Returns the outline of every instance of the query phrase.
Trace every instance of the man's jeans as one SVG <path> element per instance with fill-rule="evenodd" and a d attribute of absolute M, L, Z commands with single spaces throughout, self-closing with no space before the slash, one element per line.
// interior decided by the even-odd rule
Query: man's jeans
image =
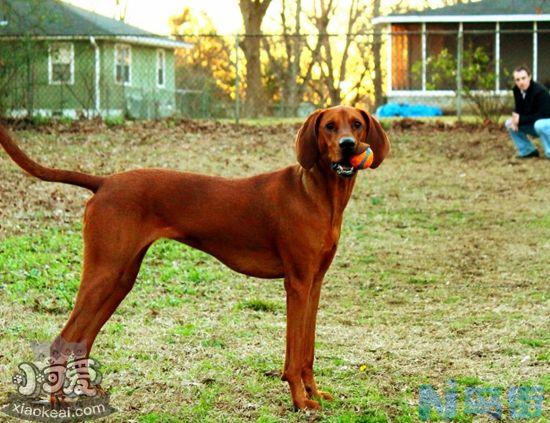
<path fill-rule="evenodd" d="M 545 119 L 540 119 L 535 122 L 535 124 L 525 125 L 520 126 L 517 132 L 509 127 L 509 121 L 506 122 L 506 127 L 518 151 L 520 156 L 525 156 L 536 150 L 536 148 L 528 138 L 527 134 L 536 137 L 540 137 L 546 157 L 550 159 L 550 118 Z"/>

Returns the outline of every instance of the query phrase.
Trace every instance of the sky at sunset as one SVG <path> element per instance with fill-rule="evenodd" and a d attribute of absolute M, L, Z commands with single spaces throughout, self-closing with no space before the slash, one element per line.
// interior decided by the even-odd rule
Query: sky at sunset
<path fill-rule="evenodd" d="M 197 11 L 204 11 L 209 15 L 219 32 L 223 34 L 232 34 L 241 32 L 242 21 L 238 4 L 238 0 L 156 0 L 152 1 L 136 0 L 126 0 L 127 4 L 126 22 L 130 24 L 158 34 L 169 34 L 168 19 L 182 11 L 184 7 L 189 7 Z M 115 0 L 63 0 L 65 1 L 110 17 L 114 17 L 116 13 Z M 268 10 L 265 26 L 269 27 L 271 22 L 277 21 L 280 10 L 280 1 L 273 0 Z M 433 7 L 441 6 L 441 0 L 426 1 L 422 0 L 411 0 L 407 1 L 413 8 L 428 3 Z M 387 9 L 393 6 L 398 0 L 382 0 L 382 7 Z M 349 4 L 349 0 L 336 0 L 338 7 L 346 9 Z M 307 0 L 303 2 L 305 10 L 313 4 L 313 0 Z"/>
<path fill-rule="evenodd" d="M 221 1 L 207 0 L 156 0 L 152 1 L 134 0 L 127 0 L 128 4 L 126 22 L 130 24 L 158 34 L 169 34 L 168 19 L 172 16 L 177 15 L 186 7 L 207 12 L 220 32 L 225 33 L 234 33 L 238 32 L 242 24 L 240 13 L 237 0 L 225 0 Z M 115 13 L 114 0 L 64 0 L 85 9 L 91 10 L 106 16 L 113 17 Z"/>

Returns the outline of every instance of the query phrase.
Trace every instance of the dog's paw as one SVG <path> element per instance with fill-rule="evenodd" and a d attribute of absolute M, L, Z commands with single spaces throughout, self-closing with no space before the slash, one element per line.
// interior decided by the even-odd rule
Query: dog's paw
<path fill-rule="evenodd" d="M 321 398 L 329 401 L 334 399 L 334 397 L 330 394 L 328 392 L 320 391 L 316 389 L 306 388 L 306 395 L 308 399 L 317 398 Z"/>
<path fill-rule="evenodd" d="M 322 391 L 318 391 L 311 396 L 314 398 L 322 398 L 322 399 L 330 401 L 334 399 L 334 397 L 330 394 L 327 392 Z"/>
<path fill-rule="evenodd" d="M 298 402 L 294 403 L 295 408 L 301 410 L 316 410 L 321 409 L 321 405 L 316 401 L 308 399 Z"/>

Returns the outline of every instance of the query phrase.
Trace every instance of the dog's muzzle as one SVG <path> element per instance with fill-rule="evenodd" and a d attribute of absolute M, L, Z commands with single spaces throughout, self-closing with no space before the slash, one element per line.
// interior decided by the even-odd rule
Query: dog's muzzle
<path fill-rule="evenodd" d="M 355 146 L 355 139 L 351 137 L 344 137 L 339 140 L 339 147 L 343 157 L 341 161 L 337 162 L 333 162 L 331 166 L 334 171 L 340 176 L 345 177 L 350 177 L 354 175 L 356 171 L 349 161 L 349 158 L 354 154 Z"/>

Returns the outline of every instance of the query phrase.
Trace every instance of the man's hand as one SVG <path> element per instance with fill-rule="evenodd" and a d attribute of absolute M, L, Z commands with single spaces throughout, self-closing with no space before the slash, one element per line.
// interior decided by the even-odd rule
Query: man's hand
<path fill-rule="evenodd" d="M 516 127 L 516 129 L 519 125 L 519 121 L 520 115 L 517 113 L 513 112 L 512 115 L 512 122 Z"/>
<path fill-rule="evenodd" d="M 517 125 L 514 123 L 512 118 L 508 118 L 505 123 L 505 127 L 508 129 L 510 129 L 516 132 L 518 131 L 518 125 Z"/>

